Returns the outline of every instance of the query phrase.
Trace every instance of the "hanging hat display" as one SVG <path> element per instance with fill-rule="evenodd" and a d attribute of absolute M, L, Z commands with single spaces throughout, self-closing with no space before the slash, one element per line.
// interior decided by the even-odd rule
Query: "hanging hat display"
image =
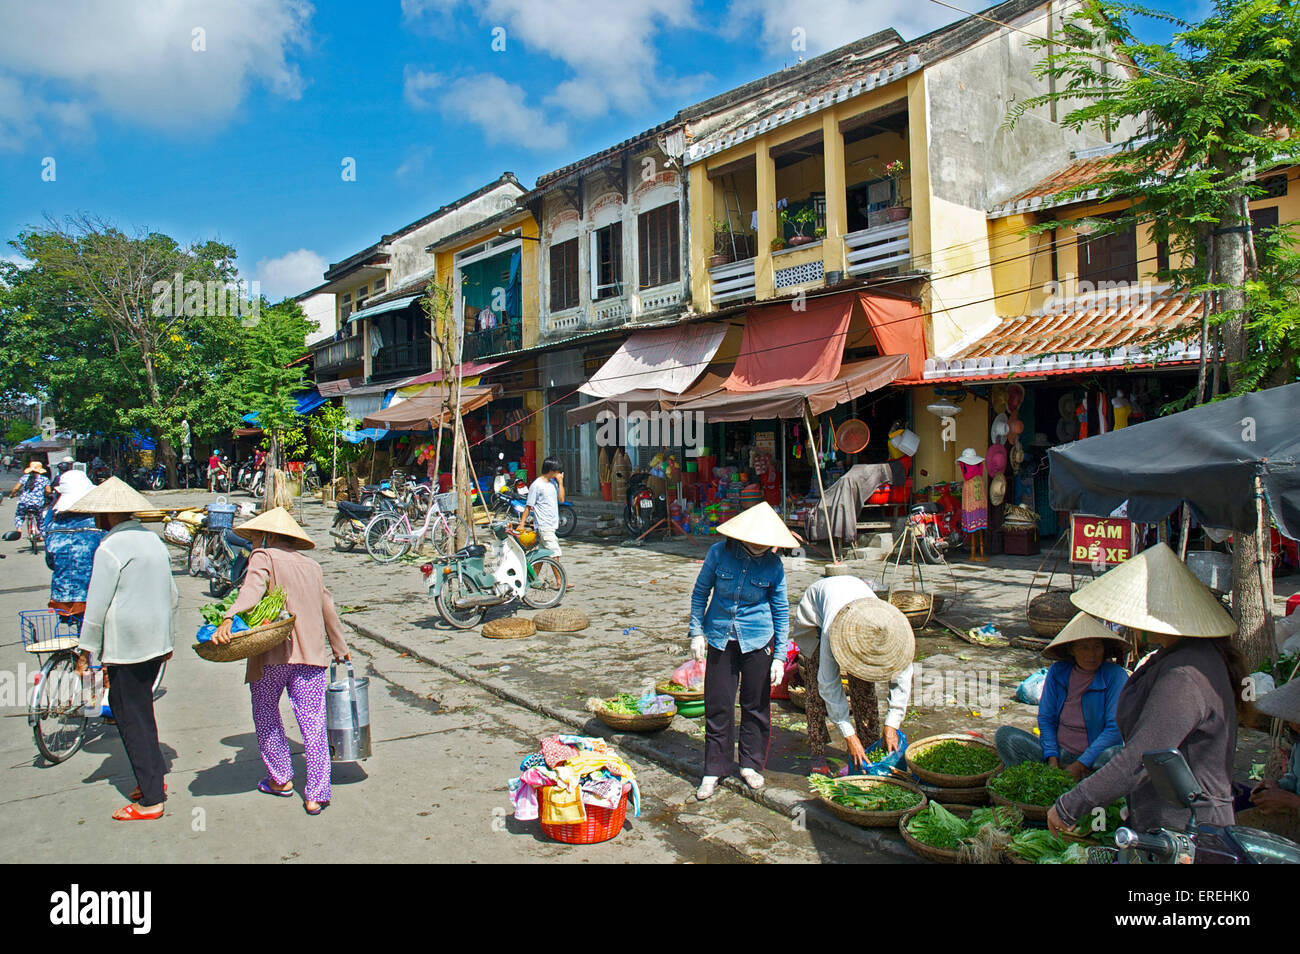
<path fill-rule="evenodd" d="M 1006 479 L 1004 474 L 1000 472 L 993 476 L 989 486 L 989 504 L 992 506 L 997 506 L 1002 504 L 1005 498 L 1006 490 Z"/>
<path fill-rule="evenodd" d="M 1101 619 L 1149 632 L 1186 637 L 1211 638 L 1233 635 L 1237 629 L 1235 622 L 1213 594 L 1177 556 L 1167 544 L 1158 543 L 1115 567 L 1071 595 L 1071 602 L 1079 609 Z"/>
<path fill-rule="evenodd" d="M 1006 385 L 994 385 L 991 390 L 990 399 L 990 404 L 995 414 L 1004 414 L 1008 409 L 1008 397 Z"/>
<path fill-rule="evenodd" d="M 1010 431 L 1009 422 L 1006 413 L 1000 413 L 995 417 L 990 429 L 990 444 L 994 445 L 1002 443 L 1007 439 Z"/>
<path fill-rule="evenodd" d="M 986 471 L 990 476 L 1003 474 L 1007 470 L 1008 458 L 1006 445 L 998 443 L 990 446 L 985 456 Z"/>
<path fill-rule="evenodd" d="M 1009 463 L 1010 469 L 1014 472 L 1018 472 L 1024 462 L 1025 454 L 1022 446 L 1018 440 L 1011 448 L 1009 455 Z"/>
<path fill-rule="evenodd" d="M 1026 391 L 1023 386 L 1017 383 L 1012 383 L 1007 386 L 1007 405 L 1008 411 L 1013 413 L 1019 410 L 1023 403 Z"/>

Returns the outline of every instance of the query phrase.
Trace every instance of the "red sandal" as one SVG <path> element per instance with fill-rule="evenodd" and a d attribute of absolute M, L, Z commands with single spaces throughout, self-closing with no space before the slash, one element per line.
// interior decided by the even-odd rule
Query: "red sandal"
<path fill-rule="evenodd" d="M 112 815 L 112 820 L 125 821 L 156 820 L 162 818 L 165 812 L 161 810 L 154 814 L 150 814 L 142 813 L 134 803 L 131 803 L 116 812 Z"/>

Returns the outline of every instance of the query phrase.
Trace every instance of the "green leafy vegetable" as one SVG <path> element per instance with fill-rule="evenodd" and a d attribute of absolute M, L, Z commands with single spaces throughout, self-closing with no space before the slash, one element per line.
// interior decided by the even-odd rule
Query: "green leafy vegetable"
<path fill-rule="evenodd" d="M 1013 802 L 1041 806 L 1051 806 L 1061 796 L 1074 787 L 1076 781 L 1068 772 L 1045 762 L 1025 762 L 1018 765 L 1006 767 L 989 781 L 990 790 Z"/>
<path fill-rule="evenodd" d="M 916 755 L 908 754 L 908 762 L 930 772 L 954 776 L 973 776 L 992 771 L 998 767 L 1000 760 L 995 750 L 977 743 L 969 743 L 950 739 L 929 746 Z"/>
<path fill-rule="evenodd" d="M 809 777 L 810 790 L 837 804 L 860 811 L 902 811 L 916 806 L 922 799 L 921 793 L 902 786 L 885 783 L 873 785 L 865 785 L 860 782 L 833 778 L 818 774 Z"/>
<path fill-rule="evenodd" d="M 968 823 L 950 812 L 937 802 L 931 802 L 926 809 L 918 813 L 909 820 L 906 830 L 917 840 L 936 848 L 954 850 L 960 848 L 963 841 L 970 837 L 972 830 Z"/>

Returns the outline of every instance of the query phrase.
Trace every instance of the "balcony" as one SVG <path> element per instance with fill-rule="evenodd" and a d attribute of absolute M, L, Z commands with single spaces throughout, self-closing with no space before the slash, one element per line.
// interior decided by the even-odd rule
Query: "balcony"
<path fill-rule="evenodd" d="M 741 261 L 718 266 L 709 269 L 710 281 L 710 301 L 715 305 L 755 298 L 755 259 L 751 258 Z"/>
<path fill-rule="evenodd" d="M 311 348 L 315 373 L 334 371 L 362 361 L 362 339 L 359 334 L 334 341 L 321 342 Z"/>
<path fill-rule="evenodd" d="M 470 332 L 465 335 L 463 346 L 463 360 L 467 360 L 522 349 L 522 325 L 512 324 Z"/>
<path fill-rule="evenodd" d="M 910 262 L 910 221 L 906 220 L 864 229 L 846 234 L 844 238 L 846 270 L 850 276 L 858 277 L 880 271 L 906 265 Z"/>
<path fill-rule="evenodd" d="M 426 372 L 431 369 L 430 343 L 426 340 L 401 342 L 383 347 L 374 358 L 371 377 L 380 378 L 392 375 Z"/>

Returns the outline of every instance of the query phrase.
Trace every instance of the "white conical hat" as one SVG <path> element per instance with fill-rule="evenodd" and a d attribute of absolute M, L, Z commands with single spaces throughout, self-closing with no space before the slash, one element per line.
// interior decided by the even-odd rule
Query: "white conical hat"
<path fill-rule="evenodd" d="M 763 546 L 783 548 L 794 548 L 799 546 L 798 542 L 772 507 L 764 501 L 753 506 L 717 527 L 718 533 L 739 541 Z"/>
<path fill-rule="evenodd" d="M 1300 722 L 1300 676 L 1290 682 L 1260 697 L 1256 704 L 1256 708 L 1266 715 L 1277 717 L 1290 722 Z"/>
<path fill-rule="evenodd" d="M 311 549 L 315 547 L 314 543 L 302 528 L 283 507 L 277 507 L 258 516 L 234 529 L 234 533 L 251 540 L 257 534 L 266 533 L 278 535 L 291 541 L 295 549 Z"/>
<path fill-rule="evenodd" d="M 1148 632 L 1179 636 L 1213 638 L 1233 635 L 1237 629 L 1236 624 L 1214 595 L 1185 565 L 1167 544 L 1157 543 L 1072 594 L 1070 599 L 1077 608 L 1098 618 Z"/>
<path fill-rule="evenodd" d="M 110 477 L 85 495 L 66 511 L 73 513 L 132 513 L 156 509 L 150 501 L 117 477 Z"/>
<path fill-rule="evenodd" d="M 1048 645 L 1042 651 L 1042 656 L 1055 660 L 1063 660 L 1071 658 L 1069 652 L 1063 648 L 1069 643 L 1092 639 L 1110 641 L 1127 648 L 1128 642 L 1091 615 L 1082 612 L 1075 615 Z"/>
<path fill-rule="evenodd" d="M 850 602 L 838 612 L 827 633 L 831 651 L 839 667 L 851 675 L 869 682 L 887 681 L 898 675 L 912 663 L 915 655 L 915 635 L 907 617 L 889 602 L 872 596 Z"/>
<path fill-rule="evenodd" d="M 94 490 L 94 485 L 83 471 L 72 470 L 62 475 L 58 483 L 59 494 L 54 506 L 55 512 L 60 513 L 65 512 L 88 494 Z"/>

